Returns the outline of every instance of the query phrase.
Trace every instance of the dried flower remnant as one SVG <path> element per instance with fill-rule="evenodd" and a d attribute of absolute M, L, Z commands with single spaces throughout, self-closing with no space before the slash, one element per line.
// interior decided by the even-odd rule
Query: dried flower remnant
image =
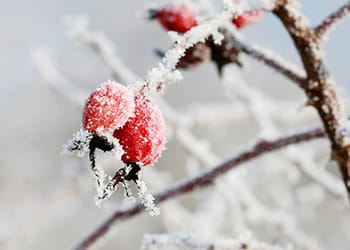
<path fill-rule="evenodd" d="M 227 35 L 228 34 L 222 33 L 226 36 L 225 37 L 221 43 L 222 44 L 215 44 L 215 42 L 210 38 L 208 43 L 210 44 L 211 50 L 212 51 L 211 56 L 211 60 L 216 64 L 217 68 L 219 74 L 222 75 L 222 71 L 224 66 L 228 64 L 233 63 L 240 67 L 244 67 L 243 66 L 239 58 L 239 49 L 237 49 Z"/>

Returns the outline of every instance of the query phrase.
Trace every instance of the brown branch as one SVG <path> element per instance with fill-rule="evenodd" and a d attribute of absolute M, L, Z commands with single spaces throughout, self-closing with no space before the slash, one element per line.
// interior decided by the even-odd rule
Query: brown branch
<path fill-rule="evenodd" d="M 338 9 L 333 12 L 329 15 L 318 25 L 314 28 L 314 31 L 317 37 L 321 38 L 325 36 L 328 32 L 330 32 L 333 27 L 342 20 L 344 19 L 350 15 L 350 1 L 346 3 Z"/>
<path fill-rule="evenodd" d="M 247 149 L 242 151 L 231 158 L 212 168 L 193 177 L 181 181 L 154 195 L 156 203 L 160 203 L 169 199 L 213 184 L 216 178 L 224 174 L 238 165 L 246 162 L 266 153 L 274 151 L 286 146 L 303 142 L 322 137 L 324 136 L 324 131 L 320 128 L 316 128 L 307 131 L 299 132 L 281 137 L 277 139 L 268 141 L 261 141 L 252 146 Z M 128 209 L 116 211 L 100 225 L 78 243 L 78 244 L 74 249 L 80 250 L 87 249 L 105 234 L 106 234 L 112 225 L 116 222 L 128 219 L 140 213 L 144 210 L 142 204 L 138 203 Z"/>
<path fill-rule="evenodd" d="M 307 84 L 304 85 L 303 88 L 308 98 L 308 103 L 316 109 L 323 123 L 327 135 L 331 143 L 332 151 L 332 157 L 339 165 L 348 194 L 350 200 L 350 178 L 348 170 L 350 166 L 350 145 L 348 144 L 349 138 L 343 133 L 346 126 L 346 117 L 337 92 L 323 59 L 323 49 L 317 36 L 313 29 L 309 27 L 306 19 L 297 8 L 297 2 L 294 0 L 277 0 L 275 8 L 273 12 L 281 21 L 289 33 L 298 51 L 303 63 L 307 76 Z"/>
<path fill-rule="evenodd" d="M 225 38 L 232 43 L 235 48 L 253 58 L 264 63 L 283 75 L 287 78 L 294 82 L 301 87 L 305 84 L 305 77 L 300 73 L 293 69 L 292 70 L 291 64 L 285 62 L 275 56 L 268 53 L 262 49 L 256 47 L 250 46 L 228 32 L 224 30 L 222 31 L 225 35 Z"/>

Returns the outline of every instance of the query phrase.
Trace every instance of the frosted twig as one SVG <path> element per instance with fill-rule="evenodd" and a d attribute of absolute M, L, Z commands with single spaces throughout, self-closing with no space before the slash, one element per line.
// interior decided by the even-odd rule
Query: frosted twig
<path fill-rule="evenodd" d="M 298 151 L 298 158 L 300 159 L 295 159 L 294 162 L 297 167 L 308 177 L 312 180 L 317 182 L 318 183 L 327 191 L 331 194 L 343 200 L 346 200 L 346 194 L 344 188 L 344 187 L 340 181 L 324 170 L 316 166 L 317 165 L 308 158 L 310 157 L 305 157 L 305 155 L 299 153 Z"/>
<path fill-rule="evenodd" d="M 315 128 L 310 130 L 295 133 L 291 135 L 287 135 L 275 140 L 267 141 L 261 141 L 246 149 L 225 161 L 212 168 L 201 173 L 193 177 L 181 181 L 154 195 L 155 201 L 157 204 L 175 197 L 179 195 L 194 191 L 198 189 L 212 185 L 215 179 L 223 175 L 238 165 L 246 162 L 266 153 L 274 151 L 286 146 L 303 142 L 322 137 L 325 135 L 321 128 Z M 106 233 L 115 222 L 128 219 L 142 212 L 143 210 L 143 204 L 138 203 L 127 209 L 116 211 L 96 228 L 88 235 L 80 241 L 74 249 L 86 249 L 93 244 Z"/>
<path fill-rule="evenodd" d="M 323 57 L 324 51 L 316 34 L 309 26 L 305 16 L 300 11 L 296 0 L 277 0 L 275 9 L 273 10 L 274 14 L 278 17 L 288 31 L 295 45 L 302 60 L 307 76 L 307 84 L 303 85 L 303 89 L 308 97 L 308 104 L 314 107 L 317 111 L 321 119 L 328 137 L 331 143 L 332 155 L 332 159 L 336 161 L 340 169 L 347 192 L 350 201 L 350 175 L 349 171 L 350 161 L 350 142 L 347 119 L 344 107 L 333 81 L 324 62 Z"/>
<path fill-rule="evenodd" d="M 324 38 L 339 22 L 343 20 L 350 15 L 350 1 L 349 1 L 335 11 L 333 12 L 329 15 L 318 25 L 314 28 L 314 31 L 316 35 L 320 38 Z"/>
<path fill-rule="evenodd" d="M 152 68 L 148 73 L 144 81 L 137 82 L 136 86 L 136 90 L 145 93 L 159 89 L 159 86 L 168 83 L 177 81 L 182 79 L 182 74 L 175 68 L 181 58 L 183 57 L 186 50 L 199 42 L 204 42 L 208 37 L 212 37 L 215 43 L 220 43 L 224 36 L 219 31 L 220 27 L 231 19 L 233 15 L 239 15 L 242 11 L 239 6 L 234 4 L 230 1 L 225 1 L 226 6 L 225 10 L 220 13 L 213 18 L 206 21 L 194 27 L 182 35 L 175 33 L 170 33 L 173 37 L 173 47 L 167 51 L 164 57 L 157 67 Z"/>
<path fill-rule="evenodd" d="M 75 105 L 75 106 L 82 107 L 87 94 L 79 88 L 74 85 L 58 70 L 53 61 L 50 54 L 46 51 L 42 49 L 37 49 L 33 55 L 33 60 L 36 68 L 41 76 L 51 89 L 64 97 Z"/>
<path fill-rule="evenodd" d="M 172 234 L 152 235 L 148 234 L 144 235 L 141 246 L 140 250 L 162 250 L 169 249 L 176 250 L 180 249 L 195 250 L 241 250 L 245 249 L 256 250 L 282 250 L 281 247 L 276 246 L 262 242 L 257 241 L 253 239 L 244 239 L 242 236 L 242 239 L 222 239 L 204 240 L 194 236 L 182 233 Z"/>
<path fill-rule="evenodd" d="M 270 98 L 249 85 L 242 79 L 235 80 L 227 79 L 224 76 L 223 80 L 226 87 L 234 90 L 236 95 L 238 95 L 239 99 L 246 107 L 251 115 L 251 116 L 258 126 L 260 130 L 260 137 L 264 138 L 277 135 L 279 131 L 272 121 L 271 116 L 268 112 L 264 112 L 265 106 L 262 110 L 262 103 L 269 103 Z M 316 167 L 309 155 L 292 145 L 288 150 L 282 152 L 282 155 L 301 169 L 304 174 L 321 185 L 326 190 L 338 198 L 344 198 L 345 196 L 344 190 L 339 186 L 340 182 L 324 170 Z"/>
<path fill-rule="evenodd" d="M 250 46 L 241 39 L 231 34 L 226 30 L 221 30 L 225 35 L 225 39 L 232 42 L 233 46 L 237 48 L 240 51 L 264 63 L 283 75 L 300 86 L 303 86 L 305 83 L 305 73 L 301 69 L 287 61 L 273 52 L 262 48 L 258 46 L 254 45 L 255 46 Z"/>

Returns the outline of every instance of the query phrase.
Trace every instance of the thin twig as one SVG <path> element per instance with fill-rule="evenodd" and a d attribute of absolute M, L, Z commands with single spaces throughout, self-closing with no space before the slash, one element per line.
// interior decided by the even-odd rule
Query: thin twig
<path fill-rule="evenodd" d="M 339 22 L 343 20 L 350 15 L 350 1 L 346 3 L 338 9 L 333 12 L 329 15 L 318 25 L 314 28 L 314 31 L 316 35 L 320 38 L 324 38 Z"/>
<path fill-rule="evenodd" d="M 216 178 L 224 174 L 238 165 L 246 162 L 266 153 L 271 152 L 289 145 L 303 142 L 322 137 L 324 136 L 324 131 L 320 128 L 315 128 L 308 131 L 298 132 L 291 135 L 283 136 L 278 139 L 269 141 L 261 141 L 252 146 L 247 149 L 242 151 L 231 158 L 212 168 L 191 178 L 188 178 L 173 185 L 161 192 L 157 193 L 154 195 L 156 203 L 160 203 L 169 199 L 213 184 Z M 138 203 L 127 209 L 116 211 L 100 225 L 84 238 L 80 241 L 74 249 L 80 250 L 87 249 L 100 238 L 109 231 L 110 228 L 115 222 L 128 219 L 142 212 L 143 208 L 142 204 Z"/>
<path fill-rule="evenodd" d="M 280 20 L 288 31 L 295 45 L 302 60 L 307 76 L 307 82 L 303 88 L 308 98 L 308 104 L 314 107 L 317 111 L 321 119 L 328 137 L 331 143 L 332 153 L 332 159 L 338 163 L 349 198 L 350 200 L 350 176 L 349 172 L 350 162 L 350 139 L 347 134 L 347 120 L 343 105 L 334 85 L 334 83 L 329 74 L 323 59 L 324 51 L 313 29 L 310 28 L 306 19 L 298 9 L 296 0 L 277 0 L 275 8 L 273 12 Z"/>
<path fill-rule="evenodd" d="M 237 48 L 240 51 L 264 63 L 283 75 L 300 86 L 303 86 L 305 83 L 305 74 L 296 69 L 296 67 L 290 63 L 285 61 L 281 58 L 266 50 L 260 48 L 256 46 L 251 46 L 245 43 L 235 36 L 224 30 L 223 31 L 226 39 L 232 42 L 233 46 Z"/>

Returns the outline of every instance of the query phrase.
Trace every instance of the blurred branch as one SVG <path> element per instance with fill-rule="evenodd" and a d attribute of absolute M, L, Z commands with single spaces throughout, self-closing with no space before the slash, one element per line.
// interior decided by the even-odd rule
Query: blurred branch
<path fill-rule="evenodd" d="M 262 138 L 275 136 L 279 133 L 277 126 L 273 123 L 271 112 L 265 112 L 266 107 L 264 106 L 268 103 L 271 102 L 270 97 L 261 92 L 257 89 L 249 85 L 243 79 L 239 77 L 239 74 L 235 74 L 235 78 L 233 80 L 231 75 L 227 74 L 223 79 L 223 84 L 227 90 L 233 92 L 235 95 L 235 99 L 238 99 L 246 108 L 252 119 L 257 125 L 260 131 L 258 137 Z M 328 172 L 316 166 L 310 154 L 307 154 L 295 146 L 291 146 L 288 150 L 282 152 L 283 157 L 292 162 L 308 177 L 322 186 L 327 191 L 338 198 L 346 199 L 346 196 L 340 182 Z M 285 107 L 281 107 L 283 111 L 291 108 Z M 291 102 L 289 105 L 293 105 Z"/>
<path fill-rule="evenodd" d="M 324 38 L 339 22 L 343 20 L 350 15 L 350 1 L 346 3 L 338 9 L 333 12 L 326 17 L 321 23 L 314 28 L 314 31 L 317 37 L 322 38 Z"/>
<path fill-rule="evenodd" d="M 322 137 L 325 135 L 321 128 L 315 128 L 309 130 L 295 133 L 291 135 L 287 135 L 274 140 L 266 141 L 261 141 L 246 149 L 218 165 L 195 176 L 181 181 L 154 195 L 156 202 L 159 203 L 183 194 L 191 192 L 207 186 L 213 185 L 214 182 L 218 177 L 223 175 L 238 165 L 246 162 L 264 154 L 271 152 L 286 146 L 303 142 Z M 78 243 L 74 249 L 80 249 L 78 250 L 86 249 L 96 242 L 100 238 L 109 231 L 110 227 L 116 222 L 128 219 L 142 212 L 143 208 L 142 204 L 138 203 L 127 209 L 116 211 L 100 225 Z"/>
<path fill-rule="evenodd" d="M 75 105 L 75 106 L 82 107 L 87 94 L 81 89 L 77 87 L 73 84 L 59 71 L 54 63 L 50 54 L 46 51 L 42 49 L 37 49 L 32 56 L 34 64 L 40 75 L 43 79 L 53 91 L 64 97 Z"/>
<path fill-rule="evenodd" d="M 349 199 L 350 199 L 350 175 L 349 171 L 350 163 L 350 139 L 348 135 L 347 120 L 343 105 L 339 95 L 336 90 L 334 83 L 329 74 L 323 59 L 324 51 L 316 34 L 308 25 L 307 21 L 298 8 L 298 2 L 295 0 L 277 0 L 275 8 L 273 12 L 280 20 L 288 31 L 298 51 L 303 63 L 307 76 L 307 84 L 303 85 L 302 87 L 308 98 L 308 104 L 314 107 L 317 111 L 321 119 L 328 137 L 331 143 L 332 155 L 332 159 L 336 161 L 342 174 L 344 184 L 347 190 Z"/>
<path fill-rule="evenodd" d="M 124 64 L 116 54 L 115 49 L 111 41 L 101 32 L 91 30 L 89 26 L 89 22 L 87 17 L 83 16 L 79 16 L 77 17 L 71 17 L 67 18 L 68 33 L 73 39 L 79 43 L 86 44 L 96 51 L 100 56 L 103 61 L 110 70 L 115 78 L 119 79 L 125 83 L 132 83 L 138 79 L 130 69 L 124 65 Z"/>
<path fill-rule="evenodd" d="M 146 234 L 143 238 L 142 243 L 141 250 L 156 250 L 169 249 L 170 246 L 172 250 L 173 249 L 185 249 L 189 250 L 194 249 L 201 250 L 205 249 L 210 250 L 241 250 L 245 249 L 256 250 L 282 250 L 282 248 L 261 242 L 259 242 L 253 239 L 222 239 L 204 240 L 191 235 L 183 234 L 168 234 L 156 235 Z"/>

